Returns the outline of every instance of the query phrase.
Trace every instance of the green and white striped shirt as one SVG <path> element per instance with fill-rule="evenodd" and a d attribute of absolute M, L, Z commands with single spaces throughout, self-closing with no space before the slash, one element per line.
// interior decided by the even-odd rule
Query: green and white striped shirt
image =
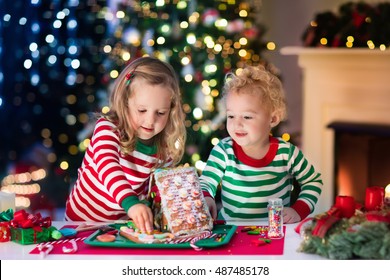
<path fill-rule="evenodd" d="M 233 141 L 230 136 L 223 139 L 212 149 L 206 165 L 200 177 L 201 186 L 205 195 L 215 197 L 219 184 L 221 183 L 221 190 L 222 208 L 217 218 L 227 220 L 246 220 L 264 218 L 268 217 L 267 206 L 269 198 L 282 198 L 285 206 L 290 206 L 290 195 L 294 178 L 300 185 L 301 189 L 297 201 L 291 207 L 295 209 L 302 219 L 313 211 L 322 190 L 322 183 L 321 176 L 308 161 L 296 146 L 279 138 L 270 137 L 270 147 L 265 157 L 259 160 L 248 157 L 239 145 Z"/>

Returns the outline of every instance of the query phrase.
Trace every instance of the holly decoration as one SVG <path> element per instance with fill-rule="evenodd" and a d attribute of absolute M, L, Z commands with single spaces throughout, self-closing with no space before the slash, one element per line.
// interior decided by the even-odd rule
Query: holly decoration
<path fill-rule="evenodd" d="M 370 49 L 380 47 L 381 49 L 388 48 L 390 44 L 390 3 L 382 3 L 370 4 L 362 2 L 349 2 L 341 5 L 337 13 L 327 11 L 316 14 L 314 18 L 304 32 L 301 38 L 305 47 L 346 47 L 350 48 L 355 47 L 369 47 Z"/>

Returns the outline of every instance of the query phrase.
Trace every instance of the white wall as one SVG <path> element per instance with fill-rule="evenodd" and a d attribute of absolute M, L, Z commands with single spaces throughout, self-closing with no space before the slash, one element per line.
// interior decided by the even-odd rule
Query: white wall
<path fill-rule="evenodd" d="M 318 12 L 333 11 L 337 12 L 340 5 L 349 2 L 358 2 L 360 1 L 338 0 L 263 0 L 260 15 L 260 21 L 264 24 L 268 31 L 265 35 L 265 39 L 276 43 L 277 50 L 266 54 L 268 60 L 280 69 L 287 96 L 288 108 L 288 120 L 280 126 L 279 132 L 287 132 L 293 135 L 300 135 L 302 128 L 302 87 L 301 70 L 298 66 L 297 61 L 297 57 L 281 55 L 280 49 L 287 46 L 302 46 L 301 36 L 308 25 Z M 390 2 L 390 1 L 366 0 L 367 3 Z"/>

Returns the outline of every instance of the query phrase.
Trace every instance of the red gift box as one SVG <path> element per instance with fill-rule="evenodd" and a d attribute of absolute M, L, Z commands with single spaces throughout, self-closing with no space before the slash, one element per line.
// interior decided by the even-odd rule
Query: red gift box
<path fill-rule="evenodd" d="M 0 222 L 0 242 L 5 242 L 10 241 L 11 237 L 10 227 L 10 223 L 8 222 Z"/>
<path fill-rule="evenodd" d="M 19 210 L 14 213 L 14 218 L 10 222 L 11 239 L 12 241 L 26 245 L 50 241 L 52 232 L 57 229 L 51 226 L 51 217 L 42 218 L 41 213 L 33 214 L 29 214 L 24 210 Z"/>

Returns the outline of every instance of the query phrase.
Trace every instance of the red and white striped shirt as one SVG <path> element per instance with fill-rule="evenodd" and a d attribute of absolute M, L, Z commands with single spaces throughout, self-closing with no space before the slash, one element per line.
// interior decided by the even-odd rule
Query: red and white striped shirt
<path fill-rule="evenodd" d="M 111 122 L 102 118 L 97 121 L 96 126 L 89 145 L 87 149 L 81 166 L 78 171 L 78 178 L 72 190 L 66 203 L 65 219 L 73 221 L 110 221 L 122 219 L 128 219 L 126 212 L 133 205 L 146 198 L 148 190 L 150 176 L 157 161 L 156 154 L 156 146 L 147 146 L 137 141 L 135 150 L 128 155 L 123 155 L 120 151 L 119 137 L 114 131 L 115 125 Z"/>

